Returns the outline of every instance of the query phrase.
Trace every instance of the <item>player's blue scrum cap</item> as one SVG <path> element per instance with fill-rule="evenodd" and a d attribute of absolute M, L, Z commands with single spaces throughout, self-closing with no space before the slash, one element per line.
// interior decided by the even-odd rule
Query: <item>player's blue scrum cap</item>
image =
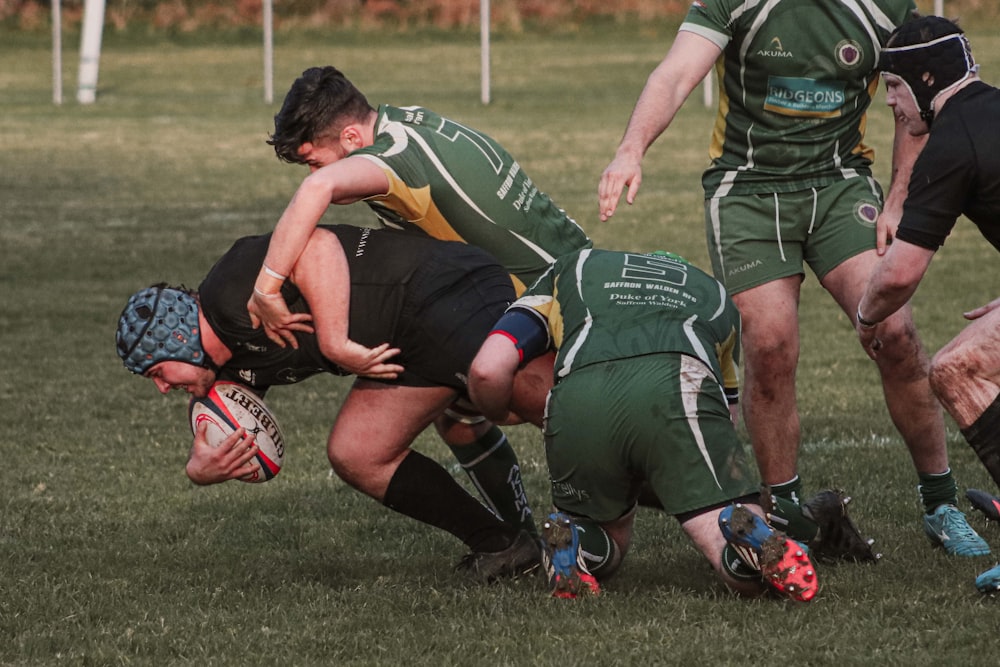
<path fill-rule="evenodd" d="M 953 21 L 937 16 L 926 16 L 904 23 L 891 34 L 880 56 L 879 68 L 882 72 L 898 76 L 908 88 L 920 112 L 920 117 L 930 126 L 934 115 L 934 102 L 939 95 L 964 81 L 978 71 L 978 66 L 974 61 L 969 43 L 962 30 Z"/>
<path fill-rule="evenodd" d="M 211 367 L 211 363 L 202 346 L 199 325 L 197 298 L 183 290 L 160 284 L 139 291 L 130 298 L 119 319 L 116 337 L 117 352 L 130 372 L 142 375 L 154 365 L 163 361 L 180 361 L 199 366 Z"/>

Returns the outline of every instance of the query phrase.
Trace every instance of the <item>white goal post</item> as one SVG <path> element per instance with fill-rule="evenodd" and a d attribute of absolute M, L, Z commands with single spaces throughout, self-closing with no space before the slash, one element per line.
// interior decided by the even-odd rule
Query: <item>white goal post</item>
<path fill-rule="evenodd" d="M 86 0 L 81 39 L 77 99 L 80 104 L 92 104 L 96 99 L 96 95 L 105 10 L 105 0 Z"/>
<path fill-rule="evenodd" d="M 77 97 L 78 102 L 82 104 L 93 104 L 96 100 L 102 37 L 106 6 L 105 0 L 85 0 L 80 52 Z M 264 101 L 269 104 L 273 101 L 273 0 L 263 0 L 262 12 L 263 34 L 263 75 Z M 53 44 L 54 102 L 60 104 L 62 87 L 61 74 L 62 62 L 61 17 L 60 0 L 52 0 Z"/>

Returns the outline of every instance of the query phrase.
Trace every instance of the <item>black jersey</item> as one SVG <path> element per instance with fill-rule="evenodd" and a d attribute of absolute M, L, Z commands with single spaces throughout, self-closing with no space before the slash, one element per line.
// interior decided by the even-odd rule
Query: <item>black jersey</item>
<path fill-rule="evenodd" d="M 896 237 L 912 244 L 934 250 L 943 245 L 960 215 L 966 215 L 993 246 L 1000 250 L 1000 134 L 995 127 L 1000 114 L 1000 89 L 976 81 L 953 95 L 935 116 L 931 133 L 913 168 L 903 214 Z"/>
<path fill-rule="evenodd" d="M 484 250 L 458 242 L 445 242 L 415 233 L 337 225 L 319 227 L 336 234 L 345 252 L 351 277 L 349 338 L 370 347 L 386 342 L 402 350 L 394 360 L 406 369 L 393 383 L 417 386 L 445 385 L 464 390 L 466 371 L 481 342 L 515 294 L 508 273 Z M 323 371 L 345 376 L 346 372 L 322 356 L 315 334 L 296 333 L 300 349 L 279 346 L 269 340 L 262 329 L 253 329 L 246 308 L 271 235 L 240 238 L 213 267 L 199 288 L 201 309 L 209 325 L 233 355 L 219 375 L 262 390 L 272 385 L 296 383 Z M 291 313 L 308 313 L 308 305 L 293 282 L 286 281 L 281 290 Z"/>

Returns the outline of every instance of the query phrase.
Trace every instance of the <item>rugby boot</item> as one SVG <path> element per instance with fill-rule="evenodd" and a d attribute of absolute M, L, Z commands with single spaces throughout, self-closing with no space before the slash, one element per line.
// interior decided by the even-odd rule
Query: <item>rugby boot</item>
<path fill-rule="evenodd" d="M 763 580 L 781 596 L 797 601 L 806 602 L 813 599 L 818 589 L 818 582 L 815 570 L 804 547 L 780 532 L 774 530 L 760 517 L 741 504 L 735 504 L 725 508 L 720 514 L 719 526 L 727 542 L 732 545 L 748 565 L 760 570 Z"/>

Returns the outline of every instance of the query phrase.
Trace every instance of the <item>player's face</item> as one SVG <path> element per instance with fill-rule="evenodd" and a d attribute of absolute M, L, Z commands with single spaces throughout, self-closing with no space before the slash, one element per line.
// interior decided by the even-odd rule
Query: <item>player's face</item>
<path fill-rule="evenodd" d="M 319 169 L 334 163 L 344 158 L 350 152 L 341 140 L 328 137 L 324 137 L 315 140 L 315 142 L 306 142 L 301 145 L 297 152 L 309 168 L 311 173 Z"/>
<path fill-rule="evenodd" d="M 332 145 L 324 145 L 322 141 L 316 143 L 308 142 L 303 143 L 299 148 L 297 152 L 309 168 L 311 173 L 321 168 L 338 161 L 341 157 Z"/>
<path fill-rule="evenodd" d="M 883 77 L 886 87 L 886 100 L 896 119 L 910 135 L 919 136 L 927 133 L 929 129 L 926 123 L 920 116 L 916 101 L 909 89 L 900 77 L 892 74 L 884 73 Z"/>
<path fill-rule="evenodd" d="M 172 390 L 179 390 L 184 391 L 196 397 L 205 397 L 216 378 L 215 372 L 210 369 L 179 361 L 164 361 L 154 365 L 144 375 L 153 381 L 159 391 L 164 394 Z"/>

